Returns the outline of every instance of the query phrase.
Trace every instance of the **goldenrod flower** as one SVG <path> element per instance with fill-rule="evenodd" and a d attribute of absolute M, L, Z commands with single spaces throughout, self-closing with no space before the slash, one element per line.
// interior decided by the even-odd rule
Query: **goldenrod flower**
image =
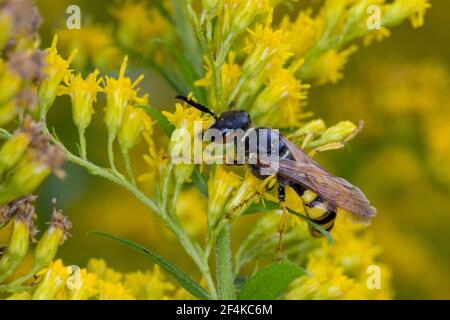
<path fill-rule="evenodd" d="M 25 153 L 23 149 L 25 146 L 21 145 L 18 150 L 7 150 L 17 152 L 17 154 L 12 154 L 5 158 L 2 156 L 4 161 L 9 162 L 14 165 L 10 169 L 2 182 L 0 189 L 0 205 L 26 194 L 33 192 L 48 175 L 53 171 L 62 178 L 63 172 L 60 167 L 64 161 L 64 156 L 61 150 L 57 146 L 49 144 L 49 137 L 42 132 L 42 126 L 32 121 L 30 117 L 26 117 L 24 120 L 23 128 L 18 130 L 16 134 L 22 132 L 26 133 L 29 145 Z M 21 141 L 23 145 L 27 141 Z"/>
<path fill-rule="evenodd" d="M 322 132 L 326 129 L 326 125 L 322 119 L 316 119 L 302 125 L 298 130 L 296 130 L 292 136 L 295 137 L 304 136 L 310 134 L 317 134 Z"/>
<path fill-rule="evenodd" d="M 128 289 L 124 287 L 121 283 L 116 283 L 108 282 L 100 280 L 98 283 L 98 293 L 99 291 L 98 298 L 100 300 L 135 300 L 135 297 L 131 295 Z"/>
<path fill-rule="evenodd" d="M 143 109 L 138 108 L 128 105 L 125 110 L 123 121 L 118 133 L 118 140 L 123 150 L 128 150 L 134 147 L 140 134 L 144 131 L 148 132 L 148 134 L 152 134 L 152 120 Z"/>
<path fill-rule="evenodd" d="M 272 8 L 268 0 L 224 0 L 223 7 L 223 11 L 221 17 L 222 21 L 221 26 L 221 31 L 222 39 L 225 39 L 230 34 L 238 35 L 249 27 L 257 17 L 264 18 L 272 12 Z"/>
<path fill-rule="evenodd" d="M 194 187 L 191 187 L 187 189 L 182 191 L 179 196 L 176 205 L 176 213 L 181 223 L 188 234 L 192 237 L 199 237 L 205 232 L 206 228 L 206 208 L 207 202 L 205 197 Z"/>
<path fill-rule="evenodd" d="M 311 10 L 307 10 L 299 13 L 295 21 L 290 21 L 290 17 L 286 16 L 282 20 L 280 25 L 281 29 L 286 30 L 286 38 L 290 47 L 290 50 L 298 57 L 303 57 L 307 51 L 311 48 L 318 39 L 322 31 L 324 23 L 324 20 L 322 15 L 313 18 Z"/>
<path fill-rule="evenodd" d="M 370 45 L 373 41 L 375 41 L 379 42 L 385 38 L 389 37 L 390 36 L 390 32 L 388 29 L 384 28 L 379 28 L 381 29 L 376 29 L 368 33 L 363 39 L 363 44 L 366 46 Z"/>
<path fill-rule="evenodd" d="M 273 186 L 274 178 L 270 176 L 263 180 L 257 178 L 249 171 L 247 171 L 245 177 L 237 190 L 233 194 L 231 198 L 227 202 L 225 208 L 225 214 L 229 217 L 236 217 L 240 215 L 253 203 L 259 202 L 265 195 L 269 186 Z"/>
<path fill-rule="evenodd" d="M 109 282 L 116 283 L 121 281 L 122 279 L 122 274 L 108 267 L 106 263 L 103 259 L 95 259 L 91 258 L 88 262 L 87 267 L 86 267 L 88 272 L 96 274 L 99 278 L 107 282 Z"/>
<path fill-rule="evenodd" d="M 118 24 L 117 37 L 120 44 L 127 48 L 139 51 L 145 50 L 148 46 L 151 39 L 166 37 L 170 37 L 172 30 L 170 25 L 168 22 L 160 13 L 156 8 L 149 8 L 147 2 L 141 0 L 135 1 L 127 0 L 119 7 L 113 9 L 112 13 L 118 20 Z"/>
<path fill-rule="evenodd" d="M 9 243 L 6 252 L 0 257 L 0 283 L 2 282 L 14 273 L 24 258 L 28 250 L 30 238 L 34 232 L 33 220 L 35 219 L 34 212 L 34 208 L 31 206 L 26 206 L 16 214 L 13 224 L 13 229 Z"/>
<path fill-rule="evenodd" d="M 157 300 L 167 299 L 167 298 L 171 297 L 175 288 L 174 284 L 168 281 L 160 269 L 159 265 L 155 265 L 151 271 L 150 270 L 144 273 L 139 271 L 130 273 L 124 275 L 124 286 L 131 291 L 129 293 L 138 299 Z"/>
<path fill-rule="evenodd" d="M 76 281 L 80 281 L 77 285 L 72 288 L 67 288 L 69 289 L 68 298 L 71 300 L 88 300 L 98 295 L 98 280 L 95 274 L 87 272 L 84 268 L 80 270 L 78 275 L 73 275 L 80 278 L 73 280 Z M 68 280 L 70 280 L 70 276 Z"/>
<path fill-rule="evenodd" d="M 2 59 L 0 59 L 0 88 L 8 88 L 8 90 L 3 90 L 0 93 L 0 106 L 2 106 L 8 102 L 16 95 L 20 88 L 21 84 L 21 79 L 19 75 L 11 70 L 6 62 Z"/>
<path fill-rule="evenodd" d="M 71 222 L 58 210 L 54 209 L 51 222 L 47 230 L 41 238 L 36 248 L 35 253 L 35 258 L 34 269 L 39 270 L 44 267 L 48 266 L 54 258 L 58 249 L 59 245 L 63 244 L 69 235 L 69 231 L 71 227 Z"/>
<path fill-rule="evenodd" d="M 384 6 L 385 12 L 382 18 L 387 21 L 392 25 L 400 24 L 404 19 L 409 18 L 413 27 L 417 28 L 423 25 L 425 12 L 431 7 L 429 0 L 397 0 Z"/>
<path fill-rule="evenodd" d="M 48 300 L 55 299 L 58 292 L 65 287 L 68 276 L 67 268 L 63 265 L 62 260 L 58 259 L 52 263 L 49 267 L 41 271 L 38 276 L 42 277 L 39 282 L 37 287 L 32 296 L 32 300 Z"/>
<path fill-rule="evenodd" d="M 243 75 L 253 76 L 256 74 L 270 62 L 274 64 L 283 64 L 292 54 L 289 50 L 289 44 L 285 37 L 285 31 L 282 29 L 278 29 L 274 31 L 270 25 L 257 24 L 255 28 L 249 31 L 250 35 L 246 40 L 246 45 L 244 50 L 248 55 L 242 68 Z"/>
<path fill-rule="evenodd" d="M 104 91 L 106 95 L 107 104 L 105 110 L 105 122 L 111 139 L 115 138 L 118 130 L 123 122 L 123 117 L 126 107 L 130 104 L 143 104 L 147 103 L 147 94 L 139 98 L 138 93 L 139 89 L 134 88 L 144 79 L 143 75 L 139 76 L 134 82 L 131 82 L 131 78 L 125 77 L 125 71 L 127 66 L 128 58 L 126 55 L 120 69 L 118 79 L 106 76 L 106 83 L 104 87 Z"/>
<path fill-rule="evenodd" d="M 76 50 L 72 51 L 72 52 L 67 60 L 63 59 L 58 53 L 56 49 L 58 37 L 54 36 L 51 47 L 46 52 L 46 63 L 47 65 L 44 71 L 46 78 L 40 83 L 38 91 L 40 119 L 44 118 L 47 111 L 53 103 L 57 93 L 58 88 L 63 79 L 68 78 L 72 72 L 69 67 L 76 54 Z"/>
<path fill-rule="evenodd" d="M 194 162 L 196 154 L 202 153 L 201 144 L 201 134 L 204 128 L 208 126 L 212 119 L 210 115 L 204 115 L 198 110 L 191 107 L 183 108 L 182 104 L 177 103 L 175 112 L 173 113 L 162 111 L 163 114 L 176 128 L 171 137 L 169 149 L 172 162 L 176 163 L 174 175 L 178 185 L 186 181 L 191 175 L 195 167 Z M 198 145 L 198 150 L 195 150 Z"/>
<path fill-rule="evenodd" d="M 78 51 L 73 63 L 76 69 L 83 69 L 89 65 L 94 65 L 102 70 L 108 68 L 113 68 L 120 62 L 121 56 L 120 51 L 114 44 L 114 40 L 111 26 L 103 26 L 91 24 L 83 24 L 82 29 L 64 29 L 58 32 L 58 35 L 60 42 L 67 52 L 77 49 Z"/>
<path fill-rule="evenodd" d="M 267 123 L 281 127 L 293 127 L 299 124 L 302 117 L 301 108 L 302 106 L 301 101 L 307 98 L 307 90 L 310 86 L 306 84 L 302 84 L 300 80 L 296 79 L 293 73 L 295 70 L 280 68 L 274 68 L 272 75 L 266 87 L 260 92 L 255 101 L 251 110 L 252 115 L 257 119 L 262 118 Z M 276 122 L 277 118 L 281 118 L 280 121 Z"/>
<path fill-rule="evenodd" d="M 319 86 L 330 82 L 335 83 L 343 78 L 342 70 L 347 62 L 349 56 L 357 50 L 357 47 L 353 45 L 348 48 L 343 50 L 339 52 L 335 49 L 330 49 L 317 60 L 312 67 L 304 76 L 309 79 L 316 79 L 316 82 Z"/>
<path fill-rule="evenodd" d="M 208 205 L 207 209 L 208 217 L 208 225 L 213 226 L 221 219 L 224 213 L 225 205 L 230 198 L 232 194 L 240 185 L 241 181 L 240 177 L 233 173 L 225 170 L 221 166 L 217 165 L 214 170 L 208 181 Z"/>
<path fill-rule="evenodd" d="M 13 26 L 12 21 L 13 23 L 11 16 L 7 14 L 1 13 L 0 16 L 0 50 L 3 50 L 11 34 L 11 33 Z"/>
<path fill-rule="evenodd" d="M 89 74 L 84 80 L 80 73 L 76 75 L 72 75 L 67 79 L 65 81 L 66 86 L 60 87 L 59 94 L 66 94 L 70 96 L 72 105 L 72 112 L 73 120 L 78 129 L 79 130 L 84 131 L 89 125 L 91 121 L 92 115 L 94 113 L 93 104 L 97 99 L 97 93 L 103 89 L 99 85 L 102 80 L 101 78 L 97 79 L 98 74 L 98 70 L 93 71 L 95 72 Z"/>
<path fill-rule="evenodd" d="M 3 175 L 4 172 L 9 169 L 16 165 L 24 154 L 29 144 L 30 138 L 26 132 L 20 132 L 20 131 L 15 134 L 1 146 L 0 151 L 0 175 Z"/>
<path fill-rule="evenodd" d="M 322 145 L 340 142 L 345 141 L 349 137 L 355 134 L 358 129 L 356 125 L 349 121 L 342 121 L 337 124 L 325 130 L 319 139 L 312 142 L 307 145 L 310 147 L 314 147 Z"/>
<path fill-rule="evenodd" d="M 222 65 L 221 70 L 221 79 L 223 94 L 226 98 L 230 96 L 238 81 L 242 73 L 241 66 L 235 62 L 236 56 L 236 52 L 231 51 L 228 56 L 227 62 Z M 205 59 L 205 68 L 206 72 L 204 78 L 198 80 L 193 83 L 197 86 L 206 87 L 211 87 L 212 75 L 212 70 L 210 61 L 207 59 Z M 215 97 L 213 94 L 210 98 L 214 106 Z M 213 93 L 212 89 L 210 92 Z"/>

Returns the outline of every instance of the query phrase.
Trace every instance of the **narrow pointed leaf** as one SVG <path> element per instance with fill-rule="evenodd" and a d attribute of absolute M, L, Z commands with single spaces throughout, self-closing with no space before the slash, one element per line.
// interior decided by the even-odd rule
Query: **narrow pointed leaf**
<path fill-rule="evenodd" d="M 175 128 L 160 111 L 154 108 L 149 105 L 139 105 L 138 107 L 143 109 L 158 123 L 168 137 L 170 137 Z"/>
<path fill-rule="evenodd" d="M 98 235 L 110 239 L 114 240 L 126 246 L 143 254 L 153 262 L 157 264 L 162 268 L 169 274 L 184 288 L 189 292 L 196 297 L 200 299 L 211 299 L 211 297 L 198 283 L 193 280 L 187 275 L 172 264 L 164 258 L 158 255 L 147 248 L 130 240 L 118 237 L 105 232 L 97 231 L 87 233 L 89 234 Z"/>

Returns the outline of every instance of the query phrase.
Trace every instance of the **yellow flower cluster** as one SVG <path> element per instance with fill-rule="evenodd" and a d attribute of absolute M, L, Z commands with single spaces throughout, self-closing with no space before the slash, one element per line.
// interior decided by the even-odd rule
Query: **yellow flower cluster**
<path fill-rule="evenodd" d="M 8 229 L 4 227 L 12 224 L 12 231 L 9 237 L 9 242 L 5 252 L 0 258 L 0 291 L 13 292 L 18 291 L 22 284 L 26 284 L 41 270 L 51 265 L 59 246 L 68 238 L 71 225 L 70 221 L 59 211 L 55 209 L 48 228 L 39 240 L 34 252 L 34 260 L 29 270 L 23 275 L 18 275 L 19 267 L 23 264 L 31 242 L 36 242 L 37 230 L 34 225 L 35 220 L 37 217 L 33 203 L 37 197 L 32 195 L 29 195 L 15 199 L 0 208 L 0 227 L 1 231 Z M 47 282 L 54 278 L 58 276 L 53 274 L 48 277 Z"/>
<path fill-rule="evenodd" d="M 114 24 L 102 25 L 95 23 L 88 23 L 80 29 L 64 29 L 58 32 L 64 49 L 68 52 L 76 48 L 78 49 L 78 54 L 74 61 L 74 65 L 79 69 L 86 69 L 91 65 L 103 70 L 116 68 L 120 62 L 121 50 L 129 51 L 147 55 L 159 63 L 163 63 L 166 59 L 165 50 L 154 41 L 155 39 L 167 41 L 173 39 L 174 29 L 172 26 L 156 7 L 143 0 L 127 0 L 120 4 L 113 6 L 109 11 L 114 19 Z M 168 4 L 165 0 L 161 5 L 166 11 L 171 10 Z"/>
<path fill-rule="evenodd" d="M 50 144 L 48 135 L 44 133 L 41 125 L 36 123 L 28 116 L 24 119 L 22 127 L 17 130 L 0 148 L 0 173 L 1 177 L 0 194 L 0 206 L 19 197 L 34 191 L 43 181 L 47 177 L 53 172 L 62 179 L 64 172 L 60 169 L 64 161 L 64 156 L 60 148 L 54 145 Z"/>
<path fill-rule="evenodd" d="M 126 48 L 138 51 L 145 51 L 149 49 L 151 45 L 150 40 L 157 38 L 161 38 L 170 39 L 173 32 L 169 23 L 161 14 L 159 10 L 154 7 L 148 7 L 148 3 L 142 0 L 138 1 L 126 0 L 121 6 L 111 10 L 114 17 L 118 19 L 117 39 L 120 45 Z M 166 3 L 161 5 L 167 5 Z"/>
<path fill-rule="evenodd" d="M 424 13 L 431 6 L 427 0 L 386 2 L 382 0 L 347 1 L 342 0 L 328 0 L 316 15 L 312 8 L 302 11 L 293 20 L 286 15 L 277 26 L 272 20 L 273 8 L 271 3 L 266 1 L 225 1 L 222 6 L 217 2 L 204 2 L 204 15 L 217 16 L 216 32 L 212 34 L 212 43 L 218 48 L 214 60 L 207 58 L 205 76 L 195 84 L 209 89 L 209 103 L 213 109 L 223 110 L 230 103 L 235 101 L 237 106 L 250 112 L 255 122 L 282 128 L 298 128 L 309 114 L 304 112 L 302 107 L 305 105 L 306 93 L 309 88 L 303 81 L 308 81 L 318 85 L 336 82 L 343 78 L 342 71 L 350 55 L 356 51 L 356 45 L 346 46 L 358 38 L 363 38 L 366 45 L 374 39 L 380 40 L 390 34 L 388 29 L 410 18 L 414 27 L 422 26 Z M 380 12 L 379 28 L 374 29 L 368 28 L 368 22 L 372 17 L 368 14 L 370 6 L 377 6 Z M 233 49 L 232 41 L 239 38 L 245 38 L 246 45 Z M 214 84 L 214 70 L 219 75 L 220 85 Z M 233 23 L 235 17 L 242 16 L 241 23 Z M 244 35 L 245 28 L 249 30 L 249 36 Z M 225 61 L 225 56 L 230 53 L 229 61 Z M 234 10 L 234 15 L 231 19 L 230 9 Z"/>
<path fill-rule="evenodd" d="M 56 95 L 68 95 L 71 99 L 73 120 L 79 132 L 81 158 L 86 159 L 86 147 L 85 132 L 91 121 L 98 92 L 103 92 L 106 97 L 105 116 L 104 120 L 108 130 L 110 160 L 114 169 L 112 150 L 113 144 L 117 136 L 124 156 L 127 156 L 129 150 L 134 147 L 141 135 L 151 135 L 153 123 L 144 110 L 137 107 L 148 102 L 148 95 L 139 96 L 137 85 L 143 80 L 143 74 L 133 81 L 125 75 L 128 59 L 126 55 L 123 61 L 117 78 L 109 76 L 100 77 L 98 69 L 83 78 L 80 74 L 74 75 L 69 68 L 75 54 L 72 54 L 67 61 L 58 55 L 56 47 L 57 37 L 55 36 L 47 57 L 47 66 L 45 70 L 46 78 L 39 86 L 40 118 L 44 119 L 47 112 L 53 103 Z"/>
<path fill-rule="evenodd" d="M 370 235 L 366 232 L 361 234 L 362 226 L 352 224 L 345 213 L 341 212 L 338 216 L 335 228 L 332 233 L 336 242 L 331 245 L 325 242 L 320 246 L 310 251 L 307 255 L 307 261 L 306 268 L 310 274 L 300 277 L 292 283 L 285 297 L 287 299 L 391 299 L 393 292 L 390 284 L 391 278 L 390 270 L 384 265 L 378 262 L 378 257 L 381 251 L 379 247 L 374 245 Z"/>
<path fill-rule="evenodd" d="M 0 99 L 0 127 L 9 123 L 18 116 L 21 118 L 26 111 L 35 111 L 37 102 L 36 83 L 44 78 L 43 71 L 45 64 L 45 53 L 38 49 L 39 38 L 37 30 L 42 21 L 41 17 L 38 10 L 33 1 L 27 1 L 19 2 L 11 0 L 6 0 L 1 2 L 0 7 L 0 50 L 1 54 L 0 65 L 0 86 L 1 90 Z"/>
<path fill-rule="evenodd" d="M 140 271 L 123 274 L 108 267 L 103 259 L 90 259 L 86 268 L 78 269 L 73 266 L 65 267 L 60 259 L 55 261 L 47 268 L 41 271 L 36 282 L 36 290 L 28 297 L 32 299 L 59 299 L 82 300 L 94 299 L 105 300 L 163 299 L 173 299 L 176 295 L 181 293 L 181 290 L 176 288 L 174 284 L 168 281 L 162 273 L 159 266 L 154 266 L 153 269 L 145 272 Z"/>
<path fill-rule="evenodd" d="M 74 59 L 73 64 L 78 70 L 82 70 L 91 65 L 103 70 L 115 68 L 120 62 L 120 52 L 114 43 L 114 38 L 112 32 L 112 28 L 94 24 L 88 24 L 79 29 L 64 29 L 58 32 L 58 36 L 66 54 L 77 50 L 77 54 Z"/>

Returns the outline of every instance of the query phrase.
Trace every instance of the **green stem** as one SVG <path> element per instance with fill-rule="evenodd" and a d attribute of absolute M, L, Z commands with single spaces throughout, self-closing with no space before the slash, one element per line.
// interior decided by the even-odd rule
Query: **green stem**
<path fill-rule="evenodd" d="M 216 257 L 217 279 L 217 283 L 219 299 L 229 300 L 236 299 L 235 291 L 233 284 L 233 274 L 232 267 L 231 250 L 230 229 L 230 225 L 228 224 L 219 232 L 216 243 Z"/>
<path fill-rule="evenodd" d="M 10 138 L 11 138 L 12 134 L 8 131 L 2 128 L 0 128 L 0 139 L 6 140 Z"/>
<path fill-rule="evenodd" d="M 82 159 L 86 160 L 87 158 L 86 143 L 85 132 L 85 128 L 78 128 L 79 137 L 80 149 L 80 154 Z"/>
<path fill-rule="evenodd" d="M 132 168 L 131 162 L 128 151 L 124 148 L 121 147 L 121 149 L 123 157 L 126 170 L 132 184 L 136 186 L 136 184 Z"/>
<path fill-rule="evenodd" d="M 221 65 L 217 65 L 214 57 L 213 52 L 211 45 L 207 40 L 202 31 L 199 23 L 198 18 L 195 12 L 189 4 L 187 9 L 194 27 L 196 34 L 199 40 L 204 52 L 206 52 L 210 61 L 212 69 L 212 80 L 214 87 L 213 87 L 217 102 L 219 110 L 221 110 L 223 102 L 222 101 L 222 93 L 221 70 Z"/>
<path fill-rule="evenodd" d="M 164 221 L 167 226 L 174 234 L 184 249 L 193 260 L 196 265 L 199 269 L 207 285 L 209 291 L 213 298 L 217 298 L 217 294 L 208 263 L 206 258 L 200 247 L 193 242 L 186 233 L 184 229 L 177 223 L 163 210 L 152 200 L 143 193 L 134 185 L 123 177 L 120 173 L 96 165 L 73 154 L 60 142 L 53 136 L 51 136 L 52 142 L 58 145 L 64 152 L 67 160 L 86 169 L 91 174 L 104 178 L 118 185 L 132 193 L 136 198 L 149 208 L 159 217 Z"/>
<path fill-rule="evenodd" d="M 114 143 L 116 135 L 117 134 L 109 133 L 108 134 L 108 155 L 109 163 L 111 168 L 114 172 L 118 172 L 115 166 L 114 159 Z"/>

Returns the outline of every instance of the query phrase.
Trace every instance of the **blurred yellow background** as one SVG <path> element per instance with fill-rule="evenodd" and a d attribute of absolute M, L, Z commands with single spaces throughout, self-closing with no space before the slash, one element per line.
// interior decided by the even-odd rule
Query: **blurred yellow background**
<path fill-rule="evenodd" d="M 436 0 L 427 14 L 424 27 L 414 30 L 408 23 L 393 29 L 390 38 L 366 48 L 362 47 L 350 58 L 345 70 L 345 78 L 337 84 L 315 87 L 311 90 L 308 109 L 330 124 L 346 119 L 356 122 L 363 118 L 365 127 L 361 134 L 344 150 L 319 155 L 317 160 L 333 173 L 346 178 L 363 189 L 379 211 L 373 222 L 375 241 L 384 248 L 382 260 L 393 268 L 393 280 L 397 298 L 450 299 L 450 199 L 449 195 L 450 185 L 450 29 L 448 21 L 450 17 L 450 1 Z M 67 264 L 85 265 L 90 257 L 104 257 L 112 267 L 124 271 L 147 268 L 149 263 L 141 256 L 115 243 L 85 234 L 93 230 L 107 231 L 147 245 L 185 269 L 193 269 L 190 261 L 157 219 L 141 204 L 124 191 L 100 179 L 94 178 L 79 168 L 68 164 L 66 181 L 61 182 L 54 178 L 49 179 L 40 189 L 39 210 L 41 223 L 49 220 L 51 212 L 51 200 L 54 196 L 73 223 L 72 237 L 58 252 Z M 108 22 L 110 1 L 65 1 L 37 0 L 44 19 L 42 30 L 43 47 L 48 47 L 54 31 L 65 29 L 66 9 L 69 4 L 80 5 L 83 22 Z M 150 94 L 150 102 L 154 107 L 173 110 L 173 93 L 159 76 L 148 70 L 135 68 L 132 73 L 146 73 L 143 89 Z M 106 130 L 101 122 L 101 112 L 95 112 L 93 125 L 88 130 L 88 152 L 94 161 L 105 164 Z M 76 136 L 76 127 L 60 125 L 71 122 L 69 99 L 61 98 L 54 107 L 49 121 L 50 126 L 57 123 L 57 133 L 65 142 Z M 133 151 L 138 172 L 145 173 L 145 163 L 137 156 L 144 152 L 144 146 Z M 239 242 L 241 232 L 252 218 L 244 218 L 234 230 L 234 240 Z M 156 143 L 163 144 L 164 135 L 156 133 Z M 305 0 L 296 6 L 305 6 Z M 199 206 L 203 200 L 198 196 Z"/>

